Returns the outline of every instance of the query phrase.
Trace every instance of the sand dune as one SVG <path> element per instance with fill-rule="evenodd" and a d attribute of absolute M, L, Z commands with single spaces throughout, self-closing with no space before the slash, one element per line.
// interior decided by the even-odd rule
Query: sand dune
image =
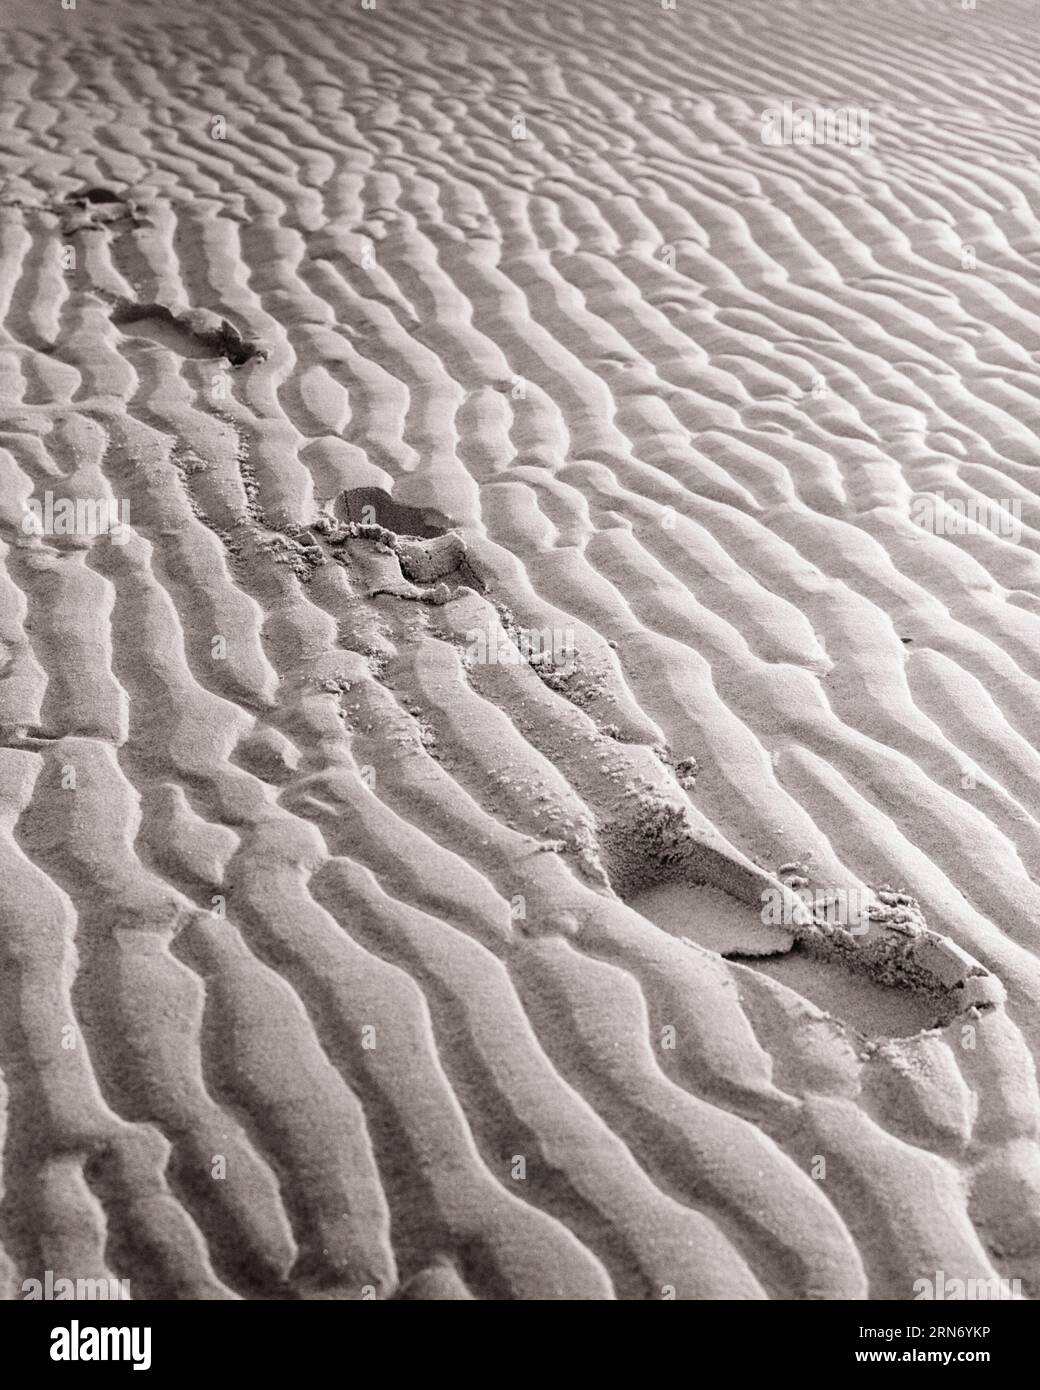
<path fill-rule="evenodd" d="M 42 1273 L 129 1280 L 135 1299 L 893 1299 L 934 1277 L 1018 1280 L 1025 1298 L 1040 1292 L 1040 577 L 1037 47 L 1032 6 L 989 0 L 972 11 L 914 3 L 450 4 L 202 6 L 91 0 L 74 8 L 5 5 L 0 194 L 0 1294 L 11 1299 Z M 768 143 L 761 114 L 784 106 L 869 112 L 869 142 Z"/>

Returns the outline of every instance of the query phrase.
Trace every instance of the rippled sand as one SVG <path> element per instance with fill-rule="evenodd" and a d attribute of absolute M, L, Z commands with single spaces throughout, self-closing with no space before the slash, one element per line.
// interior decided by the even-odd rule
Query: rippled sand
<path fill-rule="evenodd" d="M 975 11 L 923 3 L 453 3 L 87 3 L 74 9 L 5 3 L 0 205 L 0 1291 L 17 1299 L 29 1277 L 128 1278 L 134 1298 L 909 1298 L 919 1278 L 1018 1279 L 1027 1298 L 1040 1287 L 1040 1009 L 1040 589 L 1038 463 L 1040 51 L 1031 4 L 982 0 Z M 767 143 L 782 104 L 868 113 L 866 142 Z M 89 529 L 102 501 L 119 524 Z"/>

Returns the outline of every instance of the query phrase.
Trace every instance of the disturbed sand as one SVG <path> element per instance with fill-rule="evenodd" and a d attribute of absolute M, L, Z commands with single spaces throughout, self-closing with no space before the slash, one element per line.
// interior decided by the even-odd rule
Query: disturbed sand
<path fill-rule="evenodd" d="M 987 0 L 973 11 L 921 3 L 448 3 L 173 5 L 82 0 L 75 10 L 3 0 L 0 220 L 0 1293 L 17 1299 L 31 1277 L 128 1279 L 133 1298 L 912 1298 L 919 1279 L 1017 1279 L 1026 1298 L 1040 1290 L 1040 885 L 1040 509 L 1037 504 L 1040 45 L 1030 4 Z M 760 113 L 784 104 L 868 111 L 869 142 L 767 143 Z M 920 498 L 942 494 L 952 514 L 991 501 L 1017 526 L 921 524 Z"/>

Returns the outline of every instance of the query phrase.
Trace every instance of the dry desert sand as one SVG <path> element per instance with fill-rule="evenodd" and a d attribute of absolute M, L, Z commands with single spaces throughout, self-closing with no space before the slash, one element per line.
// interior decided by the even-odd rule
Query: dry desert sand
<path fill-rule="evenodd" d="M 134 1299 L 910 1299 L 929 1281 L 1002 1281 L 1028 1299 L 1040 1288 L 1040 931 L 1040 665 L 1038 36 L 1035 5 L 1006 0 L 858 4 L 628 0 L 243 4 L 4 0 L 0 193 L 0 1290 L 15 1300 L 32 1278 L 127 1279 Z M 867 112 L 870 137 L 833 123 L 820 142 L 768 141 L 761 113 L 784 106 Z M 983 502 L 1016 524 L 977 522 Z"/>

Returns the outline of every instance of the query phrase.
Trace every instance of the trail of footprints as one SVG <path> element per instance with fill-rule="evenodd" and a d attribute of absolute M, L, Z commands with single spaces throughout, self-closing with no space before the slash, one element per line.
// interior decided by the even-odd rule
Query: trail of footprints
<path fill-rule="evenodd" d="M 0 209 L 0 921 L 0 1283 L 7 1298 L 43 1271 L 128 1279 L 137 1298 L 905 1298 L 919 1276 L 1040 1278 L 1037 1047 L 1038 588 L 1035 479 L 1037 137 L 1019 110 L 1037 55 L 1009 19 L 983 17 L 985 46 L 920 11 L 920 42 L 949 76 L 932 94 L 868 16 L 819 7 L 804 45 L 752 5 L 712 14 L 641 14 L 620 3 L 542 15 L 518 6 L 220 14 L 98 4 L 96 26 L 11 35 Z M 940 1029 L 869 1040 L 754 967 L 656 926 L 625 903 L 660 882 L 722 890 L 753 915 L 775 867 L 795 858 L 817 885 L 899 885 L 914 894 L 931 931 L 895 949 L 900 915 L 886 912 L 875 933 L 906 978 L 933 983 Z M 839 52 L 850 88 L 875 112 L 876 151 L 770 149 L 757 140 L 757 109 L 767 94 L 821 90 Z M 908 517 L 911 494 L 938 489 L 1021 501 L 1023 538 L 929 536 Z M 125 537 L 26 536 L 25 499 L 125 499 Z M 469 635 L 530 630 L 573 633 L 578 671 L 565 678 L 537 663 L 473 664 Z M 964 120 L 956 78 L 982 63 L 988 76 L 985 129 Z M 818 968 L 856 974 L 833 949 Z"/>

